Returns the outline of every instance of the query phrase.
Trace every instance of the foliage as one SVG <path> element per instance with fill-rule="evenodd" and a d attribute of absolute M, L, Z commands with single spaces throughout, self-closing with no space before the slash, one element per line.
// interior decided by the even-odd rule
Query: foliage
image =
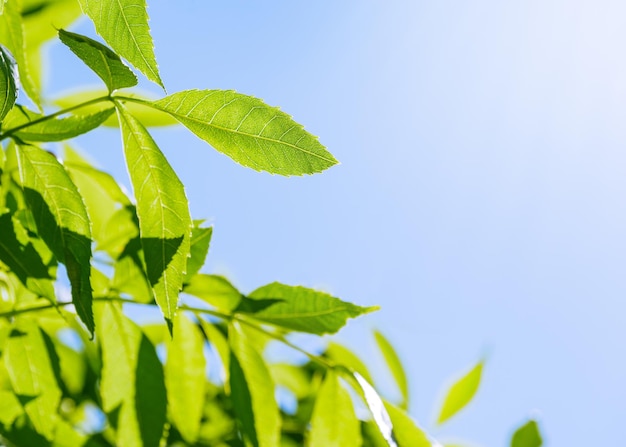
<path fill-rule="evenodd" d="M 0 444 L 11 446 L 279 446 L 421 446 L 438 445 L 407 415 L 409 387 L 399 356 L 381 332 L 375 337 L 401 394 L 399 402 L 389 403 L 377 394 L 366 366 L 348 349 L 331 342 L 323 353 L 307 353 L 290 341 L 290 333 L 335 334 L 349 320 L 377 309 L 359 306 L 305 287 L 271 283 L 245 295 L 225 278 L 201 272 L 213 232 L 192 219 L 182 184 L 146 127 L 171 123 L 171 117 L 240 165 L 281 175 L 317 174 L 337 162 L 315 137 L 283 112 L 251 96 L 223 90 L 189 90 L 152 100 L 136 92 L 119 92 L 137 85 L 137 77 L 124 60 L 161 87 L 144 0 L 80 0 L 80 6 L 107 44 L 51 25 L 66 27 L 81 15 L 75 0 L 0 0 L 0 199 Z M 107 90 L 55 106 L 41 92 L 41 45 L 56 37 L 102 80 Z M 62 162 L 58 143 L 105 126 L 119 126 L 134 197 L 127 196 L 112 177 L 88 163 L 77 150 L 64 142 Z M 479 386 L 483 361 L 449 389 L 437 421 L 444 422 L 469 403 Z M 305 364 L 271 363 L 263 356 L 268 344 L 281 342 L 307 356 Z M 513 436 L 513 447 L 535 447 L 542 444 L 535 422 L 528 422 Z M 131 318 L 133 306 L 159 307 L 163 323 L 140 325 Z M 219 359 L 207 368 L 207 356 Z M 37 110 L 26 107 L 27 96 Z"/>

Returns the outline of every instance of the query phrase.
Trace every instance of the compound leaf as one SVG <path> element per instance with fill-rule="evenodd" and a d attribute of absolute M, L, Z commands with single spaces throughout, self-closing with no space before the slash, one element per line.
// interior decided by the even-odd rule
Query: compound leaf
<path fill-rule="evenodd" d="M 437 419 L 437 424 L 442 424 L 448 420 L 467 405 L 472 399 L 476 393 L 479 387 L 482 375 L 484 362 L 480 361 L 468 372 L 451 386 L 447 392 Z"/>
<path fill-rule="evenodd" d="M 277 108 L 269 106 L 259 99 L 227 90 L 188 90 L 171 95 L 149 104 L 170 114 L 202 139 L 209 143 L 216 149 L 243 165 L 259 171 L 263 170 L 274 174 L 289 175 L 311 174 L 323 171 L 337 163 L 335 159 L 315 137 L 307 132 L 289 116 Z"/>
<path fill-rule="evenodd" d="M 92 305 L 93 298 L 90 277 L 91 245 L 91 231 L 88 215 L 83 201 L 76 187 L 63 167 L 51 153 L 34 146 L 22 145 L 17 147 L 18 168 L 25 198 L 34 217 L 39 235 L 46 243 L 59 261 L 65 264 L 71 287 L 72 301 L 79 316 L 92 334 L 94 329 Z"/>
<path fill-rule="evenodd" d="M 88 37 L 60 29 L 59 34 L 60 40 L 104 81 L 110 92 L 122 88 L 131 87 L 137 85 L 137 78 L 134 74 L 115 52 L 104 45 Z"/>
<path fill-rule="evenodd" d="M 84 13 L 91 18 L 97 31 L 117 53 L 126 59 L 152 81 L 163 87 L 163 83 L 160 77 L 154 51 L 154 47 L 148 23 L 148 17 L 145 0 L 79 0 Z"/>
<path fill-rule="evenodd" d="M 14 105 L 17 98 L 18 90 L 17 82 L 19 78 L 15 61 L 11 53 L 7 48 L 0 44 L 0 122 L 2 122 L 5 117 Z"/>
<path fill-rule="evenodd" d="M 297 331 L 307 332 L 315 334 L 335 333 L 345 325 L 348 319 L 377 310 L 377 307 L 361 307 L 341 300 L 323 292 L 299 286 L 288 286 L 275 282 L 255 290 L 247 297 L 252 300 L 270 302 L 275 301 L 274 303 L 254 313 L 254 318 L 279 326 Z"/>
<path fill-rule="evenodd" d="M 311 419 L 311 428 L 308 447 L 360 447 L 362 443 L 360 428 L 360 421 L 357 419 L 349 393 L 342 386 L 335 370 L 329 369 L 317 395 Z"/>
<path fill-rule="evenodd" d="M 118 103 L 118 115 L 122 132 L 126 160 L 137 203 L 137 213 L 148 278 L 155 294 L 155 298 L 170 328 L 177 308 L 178 296 L 183 284 L 187 260 L 190 253 L 190 236 L 192 223 L 183 185 L 146 129 Z"/>

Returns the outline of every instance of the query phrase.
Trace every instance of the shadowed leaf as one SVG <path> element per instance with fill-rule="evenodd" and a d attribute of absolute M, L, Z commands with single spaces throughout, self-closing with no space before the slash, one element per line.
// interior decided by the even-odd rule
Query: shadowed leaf
<path fill-rule="evenodd" d="M 17 82 L 19 78 L 15 61 L 12 55 L 7 48 L 0 44 L 0 122 L 2 122 L 5 117 L 14 105 L 17 98 L 18 90 Z"/>
<path fill-rule="evenodd" d="M 525 424 L 518 428 L 513 435 L 511 442 L 511 447 L 540 447 L 544 444 L 536 421 L 530 420 Z"/>

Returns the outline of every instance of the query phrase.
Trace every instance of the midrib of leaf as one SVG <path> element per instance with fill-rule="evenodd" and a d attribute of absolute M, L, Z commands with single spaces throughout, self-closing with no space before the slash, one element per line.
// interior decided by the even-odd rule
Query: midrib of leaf
<path fill-rule="evenodd" d="M 263 318 L 280 319 L 291 319 L 295 317 L 311 317 L 322 316 L 340 312 L 344 311 L 349 312 L 351 308 L 347 307 L 343 307 L 339 308 L 331 309 L 319 311 L 303 312 L 286 312 L 286 314 L 271 314 L 266 315 L 260 314 Z M 372 311 L 376 308 L 367 308 Z"/>
<path fill-rule="evenodd" d="M 148 60 L 144 57 L 143 51 L 139 45 L 135 37 L 134 33 L 130 32 L 131 36 L 133 42 L 135 46 L 139 51 L 140 56 L 149 69 L 152 74 L 156 79 L 160 79 L 159 75 L 153 71 Z M 129 24 L 125 14 L 124 9 L 120 1 L 121 0 L 117 0 L 118 5 L 120 9 L 123 18 L 126 26 L 130 31 L 132 29 Z M 102 3 L 101 6 L 102 8 Z"/>

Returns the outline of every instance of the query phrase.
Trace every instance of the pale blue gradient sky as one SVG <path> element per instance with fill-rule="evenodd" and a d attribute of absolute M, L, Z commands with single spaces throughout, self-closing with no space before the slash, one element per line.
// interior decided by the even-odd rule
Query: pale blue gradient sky
<path fill-rule="evenodd" d="M 229 274 L 244 291 L 273 280 L 324 288 L 349 301 L 382 305 L 382 311 L 351 324 L 339 338 L 378 363 L 369 329 L 379 327 L 396 345 L 410 372 L 413 414 L 424 426 L 432 426 L 433 406 L 447 380 L 489 351 L 485 381 L 473 405 L 434 435 L 452 434 L 485 447 L 507 446 L 510 430 L 530 414 L 539 414 L 549 446 L 621 445 L 626 414 L 626 274 L 626 58 L 626 4 L 616 1 L 357 1 L 342 2 L 151 0 L 149 12 L 163 78 L 170 92 L 191 88 L 232 88 L 280 106 L 319 137 L 343 164 L 319 176 L 285 179 L 242 169 L 181 129 L 154 134 L 187 187 L 194 218 L 209 217 L 216 227 L 207 270 Z M 118 136 L 114 131 L 83 139 L 83 148 L 120 176 L 125 176 Z M 50 72 L 50 91 L 62 90 L 78 77 L 96 82 L 67 51 L 56 45 L 50 55 L 72 68 Z"/>

